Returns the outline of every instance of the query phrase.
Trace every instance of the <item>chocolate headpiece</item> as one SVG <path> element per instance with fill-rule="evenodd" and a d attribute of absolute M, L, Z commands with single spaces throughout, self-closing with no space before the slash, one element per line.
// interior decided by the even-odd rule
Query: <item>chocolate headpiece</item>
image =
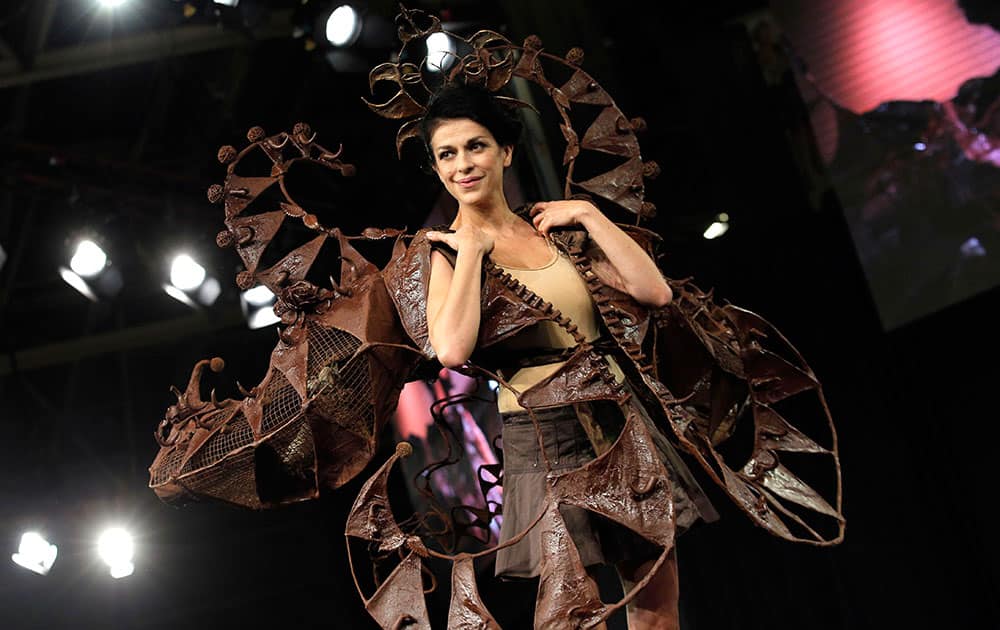
<path fill-rule="evenodd" d="M 370 72 L 369 83 L 372 93 L 380 82 L 395 83 L 397 92 L 383 104 L 365 101 L 374 112 L 386 118 L 403 121 L 397 136 L 397 152 L 401 152 L 404 142 L 419 136 L 420 125 L 428 102 L 441 83 L 460 82 L 482 87 L 506 104 L 531 107 L 528 103 L 496 94 L 517 77 L 540 87 L 551 99 L 561 120 L 560 128 L 567 143 L 563 158 L 566 169 L 564 192 L 565 197 L 581 192 L 590 193 L 643 218 L 655 215 L 655 205 L 645 201 L 644 179 L 654 179 L 661 171 L 655 162 L 642 160 L 636 133 L 645 129 L 645 122 L 640 118 L 628 119 L 605 90 L 580 67 L 584 56 L 582 49 L 573 47 L 563 58 L 546 52 L 536 35 L 528 36 L 520 47 L 495 31 L 481 30 L 467 38 L 445 31 L 439 19 L 421 11 L 402 8 L 396 22 L 402 46 L 396 62 L 380 64 Z M 579 182 L 573 177 L 580 151 L 594 151 L 621 159 L 608 170 L 592 174 Z M 441 34 L 454 42 L 458 51 L 448 64 L 415 52 L 434 34 Z M 580 137 L 569 114 L 575 104 L 600 108 L 600 112 Z M 568 71 L 570 78 L 559 86 L 549 80 L 545 69 L 561 65 L 563 75 Z M 432 72 L 430 68 L 447 66 L 447 71 Z"/>

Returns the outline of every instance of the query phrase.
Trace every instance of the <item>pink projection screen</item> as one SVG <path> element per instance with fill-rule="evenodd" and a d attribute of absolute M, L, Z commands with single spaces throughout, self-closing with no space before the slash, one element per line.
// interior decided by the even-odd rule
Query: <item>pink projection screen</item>
<path fill-rule="evenodd" d="M 771 39 L 791 60 L 790 69 L 806 104 L 820 156 L 846 214 L 855 245 L 885 329 L 891 329 L 1000 284 L 1000 73 L 999 11 L 986 2 L 951 0 L 772 0 L 771 12 L 778 30 Z"/>

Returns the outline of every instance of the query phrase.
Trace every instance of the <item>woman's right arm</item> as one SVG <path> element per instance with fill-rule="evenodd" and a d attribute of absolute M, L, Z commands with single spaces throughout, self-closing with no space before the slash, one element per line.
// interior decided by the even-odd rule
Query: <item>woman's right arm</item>
<path fill-rule="evenodd" d="M 493 240 L 478 230 L 462 227 L 455 233 L 427 232 L 428 240 L 444 243 L 458 252 L 454 269 L 441 252 L 431 251 L 431 270 L 427 302 L 427 316 L 429 341 L 442 365 L 451 368 L 459 366 L 466 362 L 474 350 L 478 339 L 480 320 L 481 276 L 483 257 L 492 250 Z"/>

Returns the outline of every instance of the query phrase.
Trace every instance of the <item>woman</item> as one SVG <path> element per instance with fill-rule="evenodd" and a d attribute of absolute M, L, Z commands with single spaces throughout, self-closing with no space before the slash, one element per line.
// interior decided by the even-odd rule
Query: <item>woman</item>
<path fill-rule="evenodd" d="M 518 395 L 559 369 L 566 355 L 552 350 L 573 348 L 581 338 L 594 343 L 601 335 L 600 322 L 589 289 L 564 251 L 555 245 L 550 233 L 561 228 L 582 229 L 604 253 L 613 272 L 603 278 L 606 283 L 652 309 L 669 304 L 672 291 L 645 250 L 589 202 L 577 199 L 536 203 L 525 216 L 511 210 L 503 192 L 503 172 L 511 163 L 520 125 L 487 93 L 473 87 L 454 85 L 442 89 L 430 103 L 421 127 L 433 170 L 459 206 L 451 231 L 429 231 L 426 238 L 454 252 L 450 257 L 438 249 L 432 250 L 426 314 L 430 344 L 445 367 L 459 367 L 480 350 L 483 294 L 484 263 L 491 262 L 552 305 L 573 323 L 572 327 L 545 320 L 512 334 L 488 355 L 511 389 L 502 389 L 498 402 L 504 422 L 503 441 L 505 458 L 503 543 L 522 531 L 536 515 L 544 493 L 546 466 L 555 472 L 577 467 L 604 451 L 622 422 L 616 405 L 586 404 L 569 405 L 535 414 L 547 454 L 540 457 L 535 428 Z M 656 556 L 654 546 L 617 537 L 606 525 L 579 508 L 563 506 L 559 508 L 586 566 L 613 561 L 627 590 L 650 571 Z M 676 560 L 673 551 L 650 582 L 628 606 L 629 628 L 678 628 Z M 520 542 L 497 553 L 497 574 L 508 577 L 538 576 L 539 550 L 537 530 Z M 673 482 L 676 513 L 687 527 L 697 518 L 713 519 L 715 513 L 701 514 L 682 488 Z M 619 384 L 625 377 L 611 356 L 604 358 Z M 675 453 L 672 462 L 683 467 Z"/>

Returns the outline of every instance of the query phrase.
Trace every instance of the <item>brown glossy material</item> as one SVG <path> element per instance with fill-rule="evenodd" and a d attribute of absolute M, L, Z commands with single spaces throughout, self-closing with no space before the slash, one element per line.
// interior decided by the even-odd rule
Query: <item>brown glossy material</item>
<path fill-rule="evenodd" d="M 569 504 L 603 515 L 661 548 L 655 567 L 664 564 L 674 544 L 675 518 L 670 473 L 659 458 L 664 435 L 691 456 L 755 523 L 781 538 L 816 545 L 839 544 L 844 534 L 837 439 L 818 379 L 792 345 L 765 319 L 732 305 L 721 306 L 688 280 L 670 281 L 675 300 L 662 309 L 648 309 L 609 285 L 614 272 L 606 256 L 581 228 L 553 232 L 553 242 L 572 261 L 596 303 L 607 339 L 588 343 L 569 318 L 487 259 L 483 266 L 481 329 L 477 350 L 465 371 L 491 377 L 506 386 L 497 369 L 532 357 L 508 357 L 496 351 L 502 341 L 541 321 L 555 321 L 577 342 L 555 373 L 516 396 L 530 413 L 571 403 L 605 401 L 622 407 L 627 421 L 618 439 L 583 467 L 548 476 L 546 498 L 532 525 L 504 544 L 515 544 L 538 526 L 544 547 L 535 622 L 539 628 L 593 628 L 647 585 L 648 575 L 617 603 L 603 603 L 587 575 L 558 507 Z M 247 148 L 221 147 L 218 157 L 227 167 L 226 183 L 209 188 L 210 201 L 223 204 L 226 229 L 217 236 L 219 246 L 235 248 L 247 268 L 236 277 L 241 289 L 264 283 L 278 296 L 275 311 L 284 321 L 266 378 L 239 400 L 202 400 L 199 379 L 205 366 L 220 372 L 222 360 L 201 361 L 155 431 L 161 448 L 150 470 L 150 485 L 163 500 L 216 499 L 258 509 L 316 497 L 321 489 L 338 488 L 361 472 L 376 451 L 376 440 L 405 382 L 437 365 L 427 334 L 426 306 L 431 248 L 424 229 L 414 234 L 372 227 L 353 237 L 323 225 L 288 193 L 284 177 L 297 162 L 310 161 L 349 177 L 355 168 L 317 143 L 310 127 L 300 123 L 291 132 L 268 136 L 259 126 L 249 130 Z M 574 48 L 562 58 L 545 52 L 535 35 L 518 47 L 494 31 L 481 31 L 464 40 L 471 51 L 448 71 L 450 79 L 475 83 L 495 92 L 516 76 L 536 83 L 552 98 L 567 142 L 565 196 L 588 193 L 643 218 L 655 210 L 645 199 L 644 181 L 659 172 L 654 162 L 643 162 L 635 134 L 645 123 L 625 117 L 608 94 L 579 67 L 584 53 Z M 361 540 L 381 559 L 398 554 L 398 565 L 368 599 L 354 578 L 367 609 L 382 628 L 428 627 L 423 558 L 434 557 L 452 562 L 449 628 L 498 628 L 477 592 L 474 560 L 497 550 L 450 556 L 428 548 L 413 527 L 399 524 L 388 502 L 388 476 L 395 461 L 412 450 L 404 442 L 364 485 L 347 519 L 346 537 Z M 368 105 L 386 118 L 404 121 L 396 146 L 415 136 L 428 92 L 420 64 L 383 63 L 370 73 L 371 87 L 388 80 L 399 89 L 386 103 Z M 258 264 L 284 220 L 300 221 L 317 236 L 263 271 Z M 438 18 L 404 8 L 396 20 L 404 51 L 443 29 Z M 314 262 L 331 246 L 342 261 L 339 279 L 319 287 L 306 279 Z M 359 254 L 351 241 L 388 238 L 395 241 L 390 261 L 382 270 Z M 621 160 L 608 170 L 583 176 L 573 173 L 581 151 L 595 151 Z M 581 135 L 573 128 L 568 112 L 574 103 L 605 108 Z M 270 159 L 271 172 L 251 175 L 234 172 L 245 156 L 258 150 Z M 819 493 L 795 473 L 796 463 L 827 470 L 828 484 Z M 749 456 L 738 462 L 727 451 L 741 423 L 749 423 Z M 655 259 L 658 236 L 637 226 L 619 226 Z M 554 63 L 570 70 L 564 85 L 550 83 L 545 68 Z M 261 207 L 260 195 L 277 185 L 283 196 L 277 207 Z M 604 357 L 610 353 L 626 375 L 627 385 L 616 382 Z M 462 526 L 445 518 L 444 528 L 460 533 Z"/>

